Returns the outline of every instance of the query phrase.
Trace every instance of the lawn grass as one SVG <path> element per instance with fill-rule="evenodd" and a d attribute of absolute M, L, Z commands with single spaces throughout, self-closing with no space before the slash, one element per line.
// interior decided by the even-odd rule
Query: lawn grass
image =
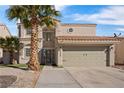
<path fill-rule="evenodd" d="M 0 68 L 8 67 L 20 69 L 25 70 L 29 69 L 27 68 L 29 67 L 25 64 L 0 64 Z M 43 66 L 44 65 L 40 65 L 42 71 Z"/>
<path fill-rule="evenodd" d="M 21 69 L 22 68 L 27 68 L 27 65 L 25 64 L 0 64 L 0 67 L 8 67 L 17 68 Z"/>

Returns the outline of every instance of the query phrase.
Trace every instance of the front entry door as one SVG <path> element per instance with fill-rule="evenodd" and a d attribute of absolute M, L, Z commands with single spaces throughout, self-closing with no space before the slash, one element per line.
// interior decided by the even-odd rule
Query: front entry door
<path fill-rule="evenodd" d="M 54 49 L 43 49 L 43 58 L 42 56 L 43 60 L 42 60 L 45 65 L 50 65 L 54 64 Z"/>

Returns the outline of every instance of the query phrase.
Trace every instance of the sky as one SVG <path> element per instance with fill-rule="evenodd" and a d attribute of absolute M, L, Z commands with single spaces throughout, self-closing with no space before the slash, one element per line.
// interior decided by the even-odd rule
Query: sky
<path fill-rule="evenodd" d="M 61 23 L 71 23 L 88 24 L 97 24 L 96 31 L 96 35 L 99 36 L 113 36 L 114 33 L 119 34 L 120 32 L 123 37 L 124 35 L 124 6 L 120 6 L 114 5 L 111 6 L 107 5 L 61 5 L 57 6 L 56 4 L 55 8 L 60 11 L 62 16 L 58 18 L 60 19 Z M 0 23 L 2 23 L 6 25 L 10 31 L 12 35 L 17 35 L 18 33 L 17 27 L 16 24 L 18 22 L 14 21 L 9 21 L 6 16 L 6 10 L 10 7 L 8 6 L 0 6 Z"/>

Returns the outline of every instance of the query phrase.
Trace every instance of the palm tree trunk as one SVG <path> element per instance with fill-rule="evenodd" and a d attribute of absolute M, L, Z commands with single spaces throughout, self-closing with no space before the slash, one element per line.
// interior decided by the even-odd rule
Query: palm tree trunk
<path fill-rule="evenodd" d="M 36 20 L 32 20 L 32 27 L 31 40 L 31 49 L 30 60 L 28 64 L 29 69 L 36 71 L 39 71 L 40 70 L 40 66 L 38 58 L 38 27 L 35 21 Z"/>

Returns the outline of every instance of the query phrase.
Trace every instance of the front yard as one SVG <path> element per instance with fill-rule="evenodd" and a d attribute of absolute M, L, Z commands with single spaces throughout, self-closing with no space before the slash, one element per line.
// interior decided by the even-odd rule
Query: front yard
<path fill-rule="evenodd" d="M 0 87 L 5 87 L 3 88 L 8 87 L 23 88 L 30 88 L 35 87 L 36 82 L 40 74 L 40 72 L 37 72 L 31 71 L 27 69 L 27 65 L 23 64 L 19 64 L 11 65 L 13 64 L 3 65 L 1 63 L 0 68 Z M 41 64 L 41 71 L 43 67 Z"/>
<path fill-rule="evenodd" d="M 20 69 L 25 70 L 29 70 L 26 68 L 28 68 L 26 64 L 0 64 L 0 68 L 8 67 Z M 41 71 L 43 67 L 43 65 L 39 65 L 41 66 Z"/>

